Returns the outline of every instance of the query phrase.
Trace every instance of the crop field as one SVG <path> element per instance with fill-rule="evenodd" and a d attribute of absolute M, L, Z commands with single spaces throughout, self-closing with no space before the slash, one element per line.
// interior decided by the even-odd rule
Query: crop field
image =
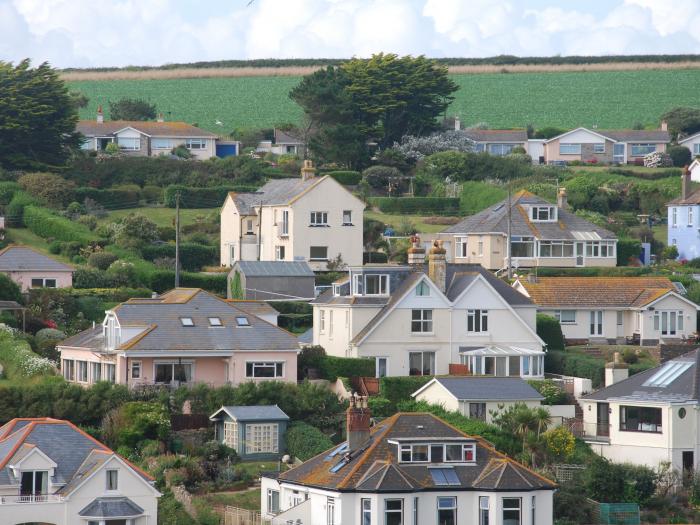
<path fill-rule="evenodd" d="M 491 128 L 525 127 L 528 123 L 536 126 L 623 128 L 640 122 L 648 126 L 657 125 L 660 114 L 673 107 L 683 105 L 700 107 L 700 69 L 641 70 L 462 74 L 451 75 L 460 88 L 447 114 L 460 116 L 464 124 L 486 123 Z M 70 88 L 82 91 L 90 100 L 89 106 L 81 111 L 81 118 L 94 118 L 97 105 L 102 104 L 106 110 L 108 101 L 124 97 L 140 97 L 155 103 L 167 120 L 183 120 L 216 132 L 227 133 L 236 128 L 260 128 L 301 121 L 302 112 L 288 96 L 288 92 L 299 82 L 299 76 L 230 77 L 87 81 L 69 82 Z"/>

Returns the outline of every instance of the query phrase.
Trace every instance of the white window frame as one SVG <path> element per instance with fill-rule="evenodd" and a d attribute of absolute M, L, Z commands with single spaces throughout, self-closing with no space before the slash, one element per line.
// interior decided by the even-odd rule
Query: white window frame
<path fill-rule="evenodd" d="M 517 524 L 522 525 L 522 498 L 516 497 L 502 497 L 502 514 L 501 518 L 505 524 L 505 513 L 508 511 L 517 511 L 518 515 L 518 519 Z M 506 500 L 518 500 L 518 507 L 506 507 Z"/>
<path fill-rule="evenodd" d="M 540 258 L 567 258 L 574 257 L 575 248 L 573 241 L 538 241 L 538 253 Z"/>
<path fill-rule="evenodd" d="M 246 361 L 245 377 L 248 379 L 279 379 L 285 377 L 285 369 L 286 365 L 285 361 Z M 271 367 L 275 373 L 271 376 L 264 376 L 256 375 L 256 371 L 259 369 L 270 369 Z M 252 368 L 253 371 L 249 372 L 249 364 Z M 281 364 L 281 370 L 279 369 Z"/>
<path fill-rule="evenodd" d="M 479 239 L 477 243 L 477 256 L 482 257 L 484 252 L 483 253 L 484 243 L 484 237 L 479 235 Z"/>
<path fill-rule="evenodd" d="M 593 153 L 600 154 L 604 154 L 605 152 L 605 142 L 601 143 L 594 143 L 593 146 Z"/>
<path fill-rule="evenodd" d="M 71 359 L 62 359 L 61 367 L 61 371 L 64 378 L 68 381 L 75 381 L 75 360 Z"/>
<path fill-rule="evenodd" d="M 369 296 L 382 296 L 389 295 L 389 276 L 386 274 L 364 274 L 364 295 Z M 378 278 L 378 293 L 368 293 L 368 278 Z"/>
<path fill-rule="evenodd" d="M 484 309 L 467 309 L 467 334 L 488 334 L 488 310 Z"/>
<path fill-rule="evenodd" d="M 309 249 L 309 260 L 312 261 L 328 261 L 328 247 L 326 246 L 310 246 Z M 321 257 L 314 257 L 311 255 L 314 248 L 318 249 L 322 248 L 325 249 L 325 256 Z"/>
<path fill-rule="evenodd" d="M 560 324 L 576 324 L 576 310 L 557 310 L 554 312 L 554 316 Z"/>
<path fill-rule="evenodd" d="M 238 423 L 235 419 L 231 421 L 224 421 L 223 426 L 223 443 L 238 452 L 239 442 L 239 432 Z"/>
<path fill-rule="evenodd" d="M 652 143 L 634 143 L 630 145 L 630 157 L 643 157 L 647 155 L 656 151 L 656 144 Z M 640 152 L 640 150 L 644 150 L 644 152 Z"/>
<path fill-rule="evenodd" d="M 245 454 L 264 453 L 279 453 L 279 423 L 249 423 L 245 425 Z"/>
<path fill-rule="evenodd" d="M 693 146 L 693 154 L 697 156 L 698 155 L 700 155 L 700 143 L 694 143 Z"/>
<path fill-rule="evenodd" d="M 103 380 L 113 383 L 116 381 L 116 365 L 109 363 L 102 363 L 102 374 Z"/>
<path fill-rule="evenodd" d="M 210 326 L 213 327 L 222 327 L 223 325 L 221 318 L 217 317 L 208 317 L 208 321 Z"/>
<path fill-rule="evenodd" d="M 437 353 L 434 351 L 411 351 L 408 353 L 409 365 L 409 375 L 411 370 L 410 366 L 411 360 L 411 356 L 416 355 L 420 355 L 420 374 L 417 375 L 426 376 L 435 375 L 436 371 L 437 363 Z M 433 370 L 428 372 L 424 374 L 426 357 L 432 357 Z"/>
<path fill-rule="evenodd" d="M 352 210 L 343 210 L 342 215 L 342 225 L 345 226 L 351 226 L 353 225 L 352 220 Z"/>
<path fill-rule="evenodd" d="M 422 464 L 427 463 L 474 463 L 476 460 L 476 443 L 443 443 L 426 441 L 419 443 L 403 443 L 398 445 L 398 452 L 397 456 L 399 463 L 418 463 Z M 418 447 L 427 448 L 426 459 L 414 459 L 413 447 Z M 447 454 L 447 447 L 461 447 L 459 454 L 459 459 L 448 459 Z M 434 448 L 439 448 L 442 447 L 439 461 L 434 460 L 432 456 L 432 452 Z M 403 457 L 406 453 L 406 458 Z"/>
<path fill-rule="evenodd" d="M 440 519 L 440 511 L 452 511 L 452 523 L 457 524 L 457 498 L 454 496 L 438 496 L 437 501 L 437 509 L 438 522 L 436 523 L 441 523 Z"/>
<path fill-rule="evenodd" d="M 616 242 L 612 240 L 603 240 L 599 241 L 585 241 L 585 258 L 611 258 L 616 257 Z"/>
<path fill-rule="evenodd" d="M 604 311 L 600 310 L 591 310 L 589 314 L 589 336 L 603 336 Z"/>
<path fill-rule="evenodd" d="M 84 360 L 75 360 L 75 374 L 76 382 L 84 383 L 88 383 L 89 378 L 88 373 L 88 362 Z"/>
<path fill-rule="evenodd" d="M 317 227 L 323 227 L 328 226 L 328 211 L 311 211 L 310 214 L 310 226 Z"/>
<path fill-rule="evenodd" d="M 325 333 L 326 326 L 325 319 L 325 310 L 321 309 L 319 311 L 319 333 L 323 334 L 324 333 Z"/>
<path fill-rule="evenodd" d="M 280 512 L 280 505 L 279 507 L 280 499 L 280 491 L 272 489 L 267 489 L 267 510 L 269 514 L 276 514 Z M 275 493 L 277 498 L 276 505 L 273 504 L 274 497 Z"/>
<path fill-rule="evenodd" d="M 672 207 L 672 227 L 677 227 L 678 223 L 678 208 L 676 207 Z"/>
<path fill-rule="evenodd" d="M 455 258 L 468 258 L 468 237 L 455 237 Z"/>
<path fill-rule="evenodd" d="M 32 288 L 57 288 L 57 282 L 56 278 L 32 278 L 30 282 Z"/>
<path fill-rule="evenodd" d="M 559 155 L 581 155 L 581 143 L 565 143 L 559 142 Z"/>
<path fill-rule="evenodd" d="M 335 501 L 333 497 L 327 497 L 326 510 L 326 521 L 327 525 L 335 525 Z"/>
<path fill-rule="evenodd" d="M 490 498 L 487 496 L 479 496 L 479 525 L 489 525 L 490 521 Z"/>
<path fill-rule="evenodd" d="M 195 375 L 195 362 L 191 360 L 182 361 L 178 360 L 154 360 L 153 365 L 153 381 L 156 382 L 158 366 L 171 366 L 171 382 L 178 381 L 175 377 L 175 366 L 182 366 L 184 372 L 185 367 L 189 367 L 190 373 L 189 382 L 187 379 L 187 374 L 185 374 L 185 379 L 184 383 L 188 383 L 194 381 Z M 171 384 L 164 382 L 159 382 L 156 384 Z"/>
<path fill-rule="evenodd" d="M 140 360 L 130 361 L 130 378 L 133 379 L 141 379 L 142 377 L 142 361 Z M 136 369 L 138 372 L 135 376 L 134 372 Z"/>
<path fill-rule="evenodd" d="M 115 492 L 119 490 L 119 469 L 108 469 L 104 472 L 106 473 L 105 480 L 105 490 L 109 492 Z"/>
<path fill-rule="evenodd" d="M 125 151 L 140 151 L 140 137 L 117 137 L 117 144 L 120 150 Z"/>
<path fill-rule="evenodd" d="M 530 209 L 530 220 L 533 222 L 553 222 L 557 220 L 557 209 L 555 206 L 547 205 L 542 205 L 538 206 L 532 206 Z"/>
<path fill-rule="evenodd" d="M 204 138 L 190 138 L 185 140 L 185 147 L 190 150 L 202 150 L 207 149 L 208 145 L 208 140 Z"/>
<path fill-rule="evenodd" d="M 100 362 L 90 361 L 90 380 L 93 384 L 102 380 L 102 375 L 101 371 L 102 365 Z"/>
<path fill-rule="evenodd" d="M 173 149 L 172 140 L 168 138 L 161 138 L 155 137 L 151 139 L 151 148 L 154 149 L 164 150 L 168 150 Z"/>
<path fill-rule="evenodd" d="M 653 318 L 653 330 L 664 336 L 673 336 L 684 330 L 684 312 L 680 310 L 655 310 Z"/>
<path fill-rule="evenodd" d="M 281 236 L 288 236 L 289 234 L 289 211 L 287 210 L 283 210 L 282 213 Z"/>
<path fill-rule="evenodd" d="M 275 258 L 277 261 L 281 261 L 285 260 L 286 253 L 286 246 L 282 245 L 278 245 L 276 246 L 275 247 Z"/>
<path fill-rule="evenodd" d="M 419 297 L 428 297 L 431 295 L 430 292 L 430 287 L 428 283 L 423 280 L 417 284 L 417 285 L 415 289 L 415 295 Z"/>
<path fill-rule="evenodd" d="M 368 498 L 361 498 L 361 518 L 360 525 L 372 525 L 372 500 Z"/>
<path fill-rule="evenodd" d="M 385 498 L 384 501 L 384 521 L 385 525 L 388 521 L 387 518 L 387 514 L 392 513 L 400 513 L 400 519 L 399 523 L 404 524 L 404 498 Z M 387 507 L 389 502 L 400 502 L 400 509 L 393 509 L 389 510 Z"/>
<path fill-rule="evenodd" d="M 411 312 L 411 334 L 424 334 L 429 335 L 433 333 L 433 309 L 413 309 Z M 420 328 L 417 330 L 413 329 L 416 327 Z M 416 313 L 420 313 L 416 318 Z M 413 323 L 419 323 L 416 325 Z"/>
<path fill-rule="evenodd" d="M 687 216 L 687 220 L 688 226 L 693 226 L 694 221 L 693 206 L 688 206 Z"/>

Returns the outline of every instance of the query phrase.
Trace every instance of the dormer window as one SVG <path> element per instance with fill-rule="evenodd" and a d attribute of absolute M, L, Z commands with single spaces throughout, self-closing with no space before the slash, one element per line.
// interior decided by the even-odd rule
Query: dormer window
<path fill-rule="evenodd" d="M 440 443 L 406 444 L 399 444 L 399 454 L 400 462 L 405 463 L 470 463 L 475 461 L 475 456 L 476 446 L 472 443 Z"/>
<path fill-rule="evenodd" d="M 182 326 L 187 327 L 193 327 L 194 325 L 193 319 L 189 317 L 181 317 L 180 319 Z"/>
<path fill-rule="evenodd" d="M 357 274 L 353 276 L 353 295 L 389 295 L 389 276 L 380 274 Z"/>
<path fill-rule="evenodd" d="M 532 206 L 530 209 L 530 219 L 535 222 L 551 222 L 557 220 L 557 212 L 555 206 Z"/>

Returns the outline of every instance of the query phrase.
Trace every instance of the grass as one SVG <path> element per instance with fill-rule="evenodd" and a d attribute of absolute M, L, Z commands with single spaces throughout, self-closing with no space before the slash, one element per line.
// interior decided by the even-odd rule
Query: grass
<path fill-rule="evenodd" d="M 638 122 L 655 127 L 662 113 L 676 106 L 700 106 L 700 91 L 694 88 L 700 83 L 700 69 L 650 69 L 602 71 L 556 71 L 548 72 L 457 74 L 450 75 L 460 88 L 446 114 L 459 115 L 466 125 L 483 122 L 494 128 L 524 127 L 529 123 L 536 127 L 553 126 L 568 128 L 597 126 L 601 129 L 629 127 Z M 258 128 L 301 122 L 302 111 L 287 95 L 299 81 L 301 76 L 260 76 L 255 77 L 150 79 L 69 82 L 69 87 L 83 92 L 90 100 L 88 106 L 80 111 L 81 118 L 94 119 L 98 103 L 108 109 L 108 102 L 124 97 L 144 98 L 155 104 L 168 120 L 182 120 L 219 133 L 228 133 L 235 128 Z M 547 93 L 547 97 L 535 96 L 539 93 Z M 223 121 L 223 126 L 216 125 L 217 120 Z"/>
<path fill-rule="evenodd" d="M 160 227 L 167 226 L 174 226 L 175 214 L 175 210 L 171 208 L 159 207 L 143 207 L 139 208 L 134 208 L 109 211 L 107 216 L 97 221 L 102 224 L 112 222 L 117 219 L 124 217 L 132 213 L 137 213 L 145 216 L 154 222 Z M 180 209 L 180 221 L 181 227 L 190 224 L 194 224 L 198 217 L 205 217 L 217 210 L 209 209 Z"/>
<path fill-rule="evenodd" d="M 657 224 L 651 227 L 654 235 L 654 239 L 666 245 L 668 244 L 668 228 L 666 224 Z"/>
<path fill-rule="evenodd" d="M 395 229 L 400 229 L 402 222 L 408 220 L 416 227 L 419 232 L 426 233 L 436 233 L 442 231 L 450 225 L 442 224 L 429 224 L 424 222 L 427 217 L 421 216 L 392 215 L 376 211 L 365 211 L 364 216 L 369 219 L 378 220 Z"/>
<path fill-rule="evenodd" d="M 261 506 L 261 489 L 248 490 L 238 492 L 218 493 L 212 493 L 196 497 L 196 498 L 210 506 L 231 506 L 250 510 L 259 511 Z"/>
<path fill-rule="evenodd" d="M 51 254 L 48 249 L 49 244 L 42 238 L 25 228 L 6 228 L 6 239 L 11 243 L 25 245 L 35 249 L 44 254 L 52 258 L 68 264 L 70 264 L 70 259 L 62 255 L 55 254 Z"/>

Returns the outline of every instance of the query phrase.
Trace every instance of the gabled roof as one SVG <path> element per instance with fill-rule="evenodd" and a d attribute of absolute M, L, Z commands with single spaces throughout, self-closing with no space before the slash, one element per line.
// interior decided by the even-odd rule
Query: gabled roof
<path fill-rule="evenodd" d="M 584 127 L 580 127 L 546 140 L 545 143 L 556 141 L 578 131 L 582 131 L 596 135 L 603 139 L 607 139 L 616 142 L 641 142 L 668 143 L 671 139 L 669 132 L 664 130 L 633 130 L 629 129 L 615 130 L 602 130 L 598 129 L 592 130 Z"/>
<path fill-rule="evenodd" d="M 127 128 L 131 128 L 139 132 L 152 137 L 193 138 L 217 138 L 216 134 L 204 130 L 184 122 L 129 121 L 119 120 L 106 120 L 101 123 L 94 120 L 80 120 L 75 129 L 87 137 L 104 136 L 110 136 Z"/>
<path fill-rule="evenodd" d="M 239 268 L 246 277 L 315 277 L 315 274 L 307 262 L 303 261 L 238 261 L 234 264 L 234 268 Z"/>
<path fill-rule="evenodd" d="M 0 271 L 5 271 L 9 272 L 18 271 L 40 271 L 63 272 L 73 272 L 73 267 L 57 261 L 29 247 L 20 245 L 9 245 L 0 251 Z"/>
<path fill-rule="evenodd" d="M 617 239 L 613 233 L 590 222 L 562 208 L 558 208 L 558 220 L 554 222 L 532 222 L 528 215 L 528 207 L 535 205 L 553 205 L 547 201 L 525 190 L 521 190 L 511 197 L 511 225 L 512 235 L 534 237 L 540 240 L 579 240 L 581 236 L 576 234 L 582 232 L 593 233 L 591 240 L 602 239 Z M 464 234 L 484 234 L 501 233 L 506 236 L 508 229 L 508 212 L 506 199 L 445 229 L 443 233 Z"/>
<path fill-rule="evenodd" d="M 697 132 L 686 137 L 678 139 L 678 144 L 683 144 L 683 143 L 691 141 L 699 137 L 700 137 L 700 132 Z"/>
<path fill-rule="evenodd" d="M 437 384 L 442 385 L 456 400 L 521 401 L 538 401 L 544 399 L 541 394 L 521 378 L 499 377 L 482 377 L 468 376 L 466 377 L 436 377 L 411 395 L 415 397 L 432 385 Z"/>
<path fill-rule="evenodd" d="M 233 200 L 240 214 L 245 215 L 250 215 L 255 214 L 258 206 L 277 205 L 285 205 L 310 190 L 321 182 L 329 177 L 325 176 L 323 177 L 314 177 L 306 179 L 298 178 L 272 179 L 268 182 L 256 192 L 238 193 L 232 192 L 228 194 Z"/>
<path fill-rule="evenodd" d="M 472 129 L 470 128 L 463 131 L 463 132 L 467 137 L 476 142 L 507 142 L 526 143 L 528 140 L 527 131 L 518 129 L 498 130 Z"/>
<path fill-rule="evenodd" d="M 263 301 L 249 300 L 227 299 L 227 302 L 232 304 L 237 308 L 245 312 L 259 317 L 263 315 L 278 315 L 279 313 L 277 310 L 267 303 Z"/>
<path fill-rule="evenodd" d="M 294 132 L 286 132 L 276 128 L 274 130 L 274 140 L 275 144 L 282 145 L 303 145 L 304 141 L 299 137 L 295 136 Z"/>
<path fill-rule="evenodd" d="M 226 413 L 230 418 L 240 421 L 269 421 L 282 420 L 286 421 L 290 418 L 276 405 L 257 405 L 253 406 L 223 406 L 209 417 L 212 420 L 217 420 L 222 412 Z"/>
<path fill-rule="evenodd" d="M 555 490 L 556 484 L 497 451 L 481 438 L 467 435 L 432 414 L 422 413 L 398 413 L 377 424 L 371 431 L 371 438 L 359 451 L 352 451 L 349 462 L 344 459 L 343 445 L 335 447 L 278 476 L 278 482 L 347 492 L 375 492 L 469 490 Z M 396 441 L 422 439 L 429 443 L 452 442 L 472 443 L 476 446 L 475 462 L 468 464 L 445 465 L 406 463 L 399 463 Z M 436 483 L 431 473 L 431 467 L 447 468 L 454 472 L 459 484 L 447 486 Z M 497 467 L 502 475 L 494 476 L 488 475 Z"/>

